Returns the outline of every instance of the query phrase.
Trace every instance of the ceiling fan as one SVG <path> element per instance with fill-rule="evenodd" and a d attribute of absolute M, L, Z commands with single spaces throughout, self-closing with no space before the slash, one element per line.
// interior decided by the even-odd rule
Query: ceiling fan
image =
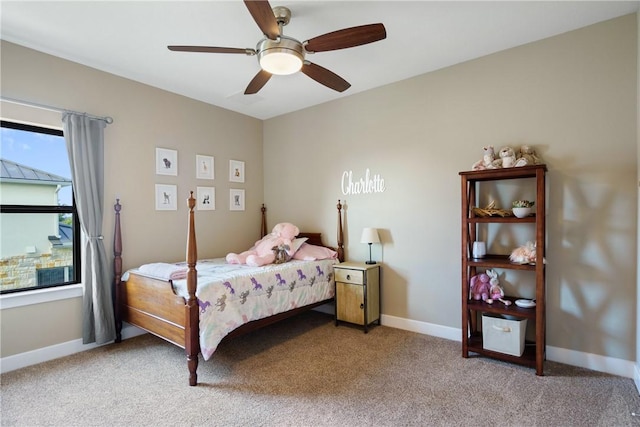
<path fill-rule="evenodd" d="M 248 85 L 244 94 L 255 94 L 267 83 L 273 74 L 280 75 L 292 74 L 299 71 L 321 84 L 339 92 L 343 92 L 351 86 L 346 80 L 329 70 L 305 59 L 305 54 L 343 49 L 358 46 L 381 40 L 386 38 L 386 31 L 384 25 L 380 23 L 351 27 L 321 35 L 303 42 L 284 35 L 282 30 L 290 21 L 291 13 L 288 8 L 279 6 L 272 8 L 267 0 L 244 0 L 245 5 L 265 37 L 259 41 L 255 49 L 203 46 L 169 45 L 168 50 L 175 51 L 211 53 L 221 53 L 244 54 L 251 56 L 257 55 L 261 69 Z"/>

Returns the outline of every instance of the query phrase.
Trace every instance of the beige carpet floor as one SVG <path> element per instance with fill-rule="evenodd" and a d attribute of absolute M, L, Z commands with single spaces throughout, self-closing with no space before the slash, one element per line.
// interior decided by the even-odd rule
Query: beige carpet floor
<path fill-rule="evenodd" d="M 1 378 L 1 424 L 9 426 L 394 426 L 640 426 L 640 418 L 632 416 L 632 412 L 640 412 L 640 398 L 632 380 L 551 362 L 545 363 L 545 376 L 537 377 L 532 369 L 480 357 L 462 359 L 460 343 L 381 326 L 373 327 L 367 335 L 351 325 L 335 327 L 331 316 L 317 312 L 311 312 L 224 343 L 209 361 L 200 361 L 198 387 L 189 387 L 185 356 L 182 350 L 148 334 L 78 354 L 4 374 Z"/>

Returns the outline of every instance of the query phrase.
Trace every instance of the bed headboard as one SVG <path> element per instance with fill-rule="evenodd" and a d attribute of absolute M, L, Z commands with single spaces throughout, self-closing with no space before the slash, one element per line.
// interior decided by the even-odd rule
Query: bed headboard
<path fill-rule="evenodd" d="M 320 233 L 306 232 L 300 232 L 297 237 L 298 238 L 307 238 L 307 243 L 319 246 L 326 246 L 322 241 L 322 234 Z"/>
<path fill-rule="evenodd" d="M 342 205 L 339 199 L 336 207 L 338 212 L 337 233 L 337 247 L 332 247 L 325 244 L 322 240 L 322 233 L 314 232 L 300 232 L 297 237 L 300 238 L 307 238 L 307 243 L 319 246 L 324 246 L 336 251 L 338 254 L 338 258 L 342 263 L 345 259 L 344 252 L 342 217 Z M 261 223 L 261 237 L 263 237 L 267 234 L 266 217 L 266 208 L 264 204 L 262 204 L 261 211 L 262 216 Z"/>

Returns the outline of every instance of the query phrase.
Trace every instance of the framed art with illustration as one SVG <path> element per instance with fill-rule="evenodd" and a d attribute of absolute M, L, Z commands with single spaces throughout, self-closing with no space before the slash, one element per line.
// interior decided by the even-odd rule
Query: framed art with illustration
<path fill-rule="evenodd" d="M 229 165 L 229 182 L 236 182 L 245 183 L 245 163 L 242 161 L 234 160 L 230 160 Z"/>
<path fill-rule="evenodd" d="M 201 187 L 196 187 L 197 207 L 198 210 L 215 210 L 215 187 Z"/>
<path fill-rule="evenodd" d="M 155 186 L 155 200 L 156 210 L 177 210 L 177 185 L 157 184 Z"/>
<path fill-rule="evenodd" d="M 215 175 L 214 170 L 214 157 L 210 156 L 202 155 L 196 155 L 196 179 L 206 179 L 213 180 Z"/>
<path fill-rule="evenodd" d="M 178 154 L 177 150 L 168 149 L 162 148 L 156 148 L 156 158 L 155 162 L 156 168 L 156 174 L 161 175 L 165 175 L 178 176 Z"/>
<path fill-rule="evenodd" d="M 230 208 L 229 206 L 230 211 L 245 211 L 245 190 L 241 189 L 230 189 Z"/>

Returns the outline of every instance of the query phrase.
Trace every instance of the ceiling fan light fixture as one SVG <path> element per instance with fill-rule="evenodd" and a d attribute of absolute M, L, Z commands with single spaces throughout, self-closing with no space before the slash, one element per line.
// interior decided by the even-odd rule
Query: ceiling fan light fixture
<path fill-rule="evenodd" d="M 300 70 L 303 64 L 304 58 L 304 50 L 302 44 L 296 40 L 282 36 L 277 40 L 264 39 L 260 42 L 257 47 L 259 63 L 262 69 L 272 74 L 279 75 L 287 75 L 292 74 Z"/>

